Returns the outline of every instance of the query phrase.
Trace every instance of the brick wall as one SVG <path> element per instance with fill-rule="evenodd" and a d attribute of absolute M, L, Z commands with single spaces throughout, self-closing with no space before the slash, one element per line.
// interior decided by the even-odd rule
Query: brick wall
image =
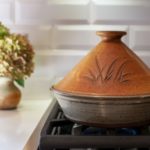
<path fill-rule="evenodd" d="M 13 32 L 22 33 L 27 34 L 31 42 L 35 49 L 36 53 L 36 68 L 33 77 L 42 78 L 50 78 L 64 75 L 75 64 L 101 39 L 94 33 L 98 30 L 122 30 L 128 32 L 127 36 L 123 38 L 123 41 L 132 49 L 150 66 L 150 0 L 81 0 L 0 0 L 0 20 L 11 28 Z"/>

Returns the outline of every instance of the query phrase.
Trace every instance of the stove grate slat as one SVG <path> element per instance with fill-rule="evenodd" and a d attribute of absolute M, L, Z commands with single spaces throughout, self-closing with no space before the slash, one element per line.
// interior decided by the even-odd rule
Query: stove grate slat
<path fill-rule="evenodd" d="M 100 128 L 91 127 L 83 125 L 77 124 L 67 119 L 64 115 L 58 104 L 56 104 L 48 118 L 41 132 L 41 134 L 39 146 L 39 150 L 150 150 L 150 128 L 149 126 L 140 128 L 118 128 L 114 129 Z"/>

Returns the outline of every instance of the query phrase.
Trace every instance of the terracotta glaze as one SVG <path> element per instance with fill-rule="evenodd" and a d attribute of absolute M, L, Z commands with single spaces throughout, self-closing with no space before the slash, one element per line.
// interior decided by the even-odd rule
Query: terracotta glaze
<path fill-rule="evenodd" d="M 113 31 L 113 32 L 108 31 L 104 32 L 105 31 L 96 33 L 102 37 L 102 41 L 86 56 L 66 75 L 64 79 L 54 86 L 54 88 L 60 91 L 65 92 L 76 94 L 107 96 L 117 96 L 150 95 L 150 69 L 142 62 L 138 56 L 134 53 L 120 40 L 122 36 L 126 34 L 125 32 L 117 32 Z"/>

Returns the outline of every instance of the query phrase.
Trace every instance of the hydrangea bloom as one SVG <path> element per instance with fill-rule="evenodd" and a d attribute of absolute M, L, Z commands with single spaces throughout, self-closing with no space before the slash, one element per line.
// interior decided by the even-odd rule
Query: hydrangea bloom
<path fill-rule="evenodd" d="M 34 67 L 33 59 L 34 55 L 34 53 L 33 49 L 28 40 L 27 37 L 19 34 L 11 34 L 7 28 L 1 24 L 0 25 L 0 76 L 10 77 L 11 78 L 15 80 L 20 80 L 24 79 L 28 76 L 30 76 L 33 71 Z"/>

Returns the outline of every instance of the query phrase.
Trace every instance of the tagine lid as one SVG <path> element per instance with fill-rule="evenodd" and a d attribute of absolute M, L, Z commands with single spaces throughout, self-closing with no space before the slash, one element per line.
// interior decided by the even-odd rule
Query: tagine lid
<path fill-rule="evenodd" d="M 144 64 L 140 58 L 121 41 L 121 37 L 126 34 L 126 32 L 118 31 L 100 31 L 96 33 L 101 36 L 102 40 L 99 44 L 86 55 L 61 81 L 54 85 L 54 89 L 61 92 L 70 93 L 77 95 L 84 95 L 105 96 L 133 96 L 150 95 L 150 71 L 149 67 Z"/>

